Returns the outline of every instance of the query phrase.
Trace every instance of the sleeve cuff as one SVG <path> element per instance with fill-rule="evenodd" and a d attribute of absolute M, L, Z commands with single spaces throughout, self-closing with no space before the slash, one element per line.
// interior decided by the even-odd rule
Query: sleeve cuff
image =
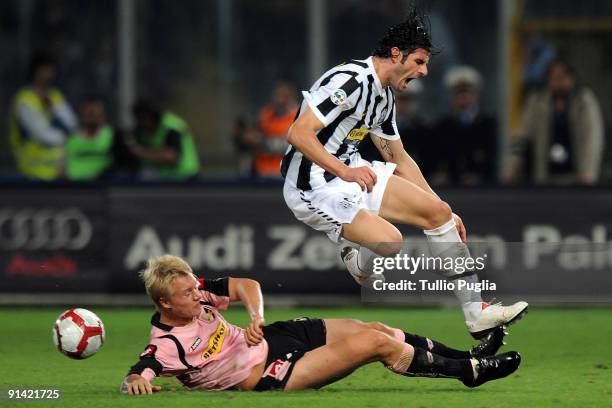
<path fill-rule="evenodd" d="M 399 140 L 400 138 L 400 136 L 396 134 L 394 135 L 388 135 L 378 131 L 379 130 L 370 130 L 370 132 L 379 137 L 388 140 Z"/>
<path fill-rule="evenodd" d="M 140 375 L 148 381 L 150 381 L 154 378 L 156 377 L 155 373 L 152 369 L 148 368 L 145 368 Z"/>
<path fill-rule="evenodd" d="M 309 92 L 305 91 L 302 91 L 302 95 L 304 99 L 307 103 L 310 108 L 317 118 L 324 126 L 328 126 L 330 124 L 326 121 L 325 117 L 318 109 L 311 96 Z"/>

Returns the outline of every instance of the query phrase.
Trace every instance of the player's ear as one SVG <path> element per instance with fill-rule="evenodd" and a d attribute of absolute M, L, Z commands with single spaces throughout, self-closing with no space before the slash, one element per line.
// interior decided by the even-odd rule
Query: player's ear
<path fill-rule="evenodd" d="M 172 307 L 170 303 L 164 297 L 160 297 L 158 301 L 159 304 L 162 308 L 167 309 L 172 309 Z"/>
<path fill-rule="evenodd" d="M 392 47 L 390 51 L 392 61 L 394 62 L 398 60 L 401 54 L 401 52 L 399 48 L 397 47 Z"/>

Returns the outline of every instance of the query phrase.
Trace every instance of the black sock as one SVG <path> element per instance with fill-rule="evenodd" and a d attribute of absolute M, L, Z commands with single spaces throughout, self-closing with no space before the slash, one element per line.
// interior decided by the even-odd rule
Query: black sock
<path fill-rule="evenodd" d="M 434 353 L 444 357 L 456 359 L 470 359 L 471 357 L 469 351 L 463 351 L 451 348 L 439 342 L 417 335 L 406 333 L 404 333 L 405 337 L 405 343 L 412 345 L 413 347 L 417 347 Z"/>
<path fill-rule="evenodd" d="M 413 359 L 409 367 L 404 375 L 408 376 L 423 377 L 442 377 L 469 380 L 473 380 L 473 370 L 472 365 L 469 359 L 453 359 L 444 357 L 427 351 L 420 348 L 415 347 Z"/>

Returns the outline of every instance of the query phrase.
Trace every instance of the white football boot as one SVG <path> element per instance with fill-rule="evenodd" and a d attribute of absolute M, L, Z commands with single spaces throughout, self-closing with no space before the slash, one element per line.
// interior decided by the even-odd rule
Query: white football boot
<path fill-rule="evenodd" d="M 479 317 L 475 320 L 470 322 L 466 321 L 467 328 L 473 338 L 480 339 L 484 337 L 491 331 L 497 327 L 511 325 L 523 317 L 528 312 L 528 302 L 520 301 L 508 306 L 504 306 L 499 303 L 495 304 L 489 304 L 482 301 L 482 311 Z"/>
<path fill-rule="evenodd" d="M 368 271 L 364 270 L 359 267 L 359 250 L 356 248 L 348 246 L 342 248 L 341 255 L 342 260 L 350 274 L 357 283 L 363 287 L 373 289 L 374 282 L 379 281 L 385 282 L 385 276 L 381 273 L 375 273 L 372 271 Z"/>

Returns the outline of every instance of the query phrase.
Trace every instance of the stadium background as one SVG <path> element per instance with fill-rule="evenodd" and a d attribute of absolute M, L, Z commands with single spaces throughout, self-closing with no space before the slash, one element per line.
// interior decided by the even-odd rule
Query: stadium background
<path fill-rule="evenodd" d="M 2 379 L 1 386 L 54 384 L 66 386 L 66 397 L 75 407 L 77 380 L 70 376 L 73 366 L 51 350 L 49 333 L 53 317 L 65 306 L 88 306 L 99 309 L 110 330 L 103 390 L 115 390 L 112 363 L 121 364 L 119 377 L 146 340 L 147 309 L 106 309 L 149 304 L 135 276 L 148 256 L 169 252 L 184 256 L 199 274 L 212 277 L 228 275 L 254 277 L 262 282 L 271 317 L 288 318 L 301 312 L 384 320 L 438 334 L 465 345 L 469 344 L 456 310 L 380 309 L 361 303 L 360 292 L 339 262 L 336 247 L 323 236 L 298 223 L 284 204 L 279 180 L 254 180 L 240 175 L 232 135 L 235 118 L 252 114 L 267 102 L 276 78 L 290 78 L 303 90 L 328 67 L 350 58 L 365 58 L 387 26 L 396 22 L 409 2 L 345 0 L 182 0 L 178 2 L 162 0 L 77 1 L 73 0 L 8 0 L 0 3 L 0 78 L 0 129 L 7 129 L 11 98 L 22 84 L 29 59 L 37 51 L 51 52 L 58 62 L 58 85 L 73 105 L 89 90 L 103 95 L 112 123 L 126 130 L 133 125 L 129 109 L 136 98 L 145 95 L 184 117 L 193 131 L 203 168 L 197 180 L 186 184 L 126 179 L 84 183 L 25 181 L 16 172 L 7 136 L 0 138 L 0 316 L 6 331 L 0 342 L 0 352 L 39 350 L 51 367 L 66 376 L 63 383 L 23 371 L 12 380 Z M 504 149 L 519 122 L 524 90 L 524 51 L 533 36 L 556 48 L 574 65 L 582 83 L 594 90 L 603 111 L 607 141 L 598 184 L 589 186 L 489 185 L 473 187 L 447 186 L 436 189 L 463 218 L 474 240 L 498 245 L 517 260 L 486 271 L 485 278 L 499 281 L 498 300 L 527 299 L 534 305 L 554 308 L 535 311 L 513 331 L 511 343 L 546 362 L 516 383 L 529 390 L 506 405 L 610 406 L 610 354 L 601 344 L 609 344 L 612 319 L 612 205 L 612 5 L 606 1 L 437 0 L 423 3 L 431 16 L 434 43 L 439 44 L 441 53 L 433 58 L 419 109 L 432 120 L 444 112 L 449 101 L 442 76 L 451 65 L 467 64 L 476 68 L 484 78 L 480 104 L 498 117 L 499 149 Z M 419 396 L 433 406 L 449 399 L 460 406 L 471 401 L 487 404 L 484 393 L 474 399 L 419 380 L 415 384 L 439 393 Z M 139 344 L 120 354 L 118 342 L 113 344 L 114 327 L 137 327 L 143 332 Z M 578 375 L 552 362 L 557 357 L 577 366 L 590 382 L 572 398 L 563 396 Z M 402 299 L 403 303 L 421 306 L 453 306 L 452 298 L 414 296 Z M 286 400 L 287 405 L 308 404 L 319 399 L 332 406 L 333 393 Z M 565 350 L 580 342 L 590 348 L 586 360 Z M 527 267 L 525 253 L 533 249 L 539 254 L 537 267 Z M 558 370 L 559 387 L 538 394 Z M 372 379 L 361 371 L 355 383 L 365 386 Z M 335 389 L 350 403 L 350 386 Z M 373 391 L 361 402 L 373 404 L 380 395 Z M 403 229 L 409 239 L 420 239 L 420 231 Z M 5 363 L 16 369 L 21 363 L 12 356 Z M 536 347 L 551 346 L 551 354 L 541 355 Z M 96 395 L 90 400 L 104 406 L 104 396 Z M 91 364 L 82 371 L 97 375 Z M 500 386 L 493 391 L 512 393 Z M 452 326 L 456 335 L 443 329 Z"/>

